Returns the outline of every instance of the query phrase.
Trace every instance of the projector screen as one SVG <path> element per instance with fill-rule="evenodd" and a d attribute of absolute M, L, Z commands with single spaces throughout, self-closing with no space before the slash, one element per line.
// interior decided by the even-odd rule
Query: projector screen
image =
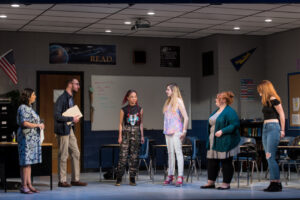
<path fill-rule="evenodd" d="M 144 112 L 143 122 L 145 130 L 148 129 L 163 130 L 163 117 L 162 108 L 166 99 L 165 88 L 168 83 L 177 83 L 181 91 L 189 118 L 189 128 L 191 128 L 191 100 L 190 77 L 161 77 L 139 76 L 112 76 L 92 75 L 91 80 L 93 91 L 93 101 L 92 105 L 94 109 L 93 116 L 92 129 L 93 131 L 112 130 L 118 130 L 120 109 L 124 106 L 121 103 L 126 93 L 129 89 L 133 89 L 137 91 L 139 105 L 143 108 Z"/>

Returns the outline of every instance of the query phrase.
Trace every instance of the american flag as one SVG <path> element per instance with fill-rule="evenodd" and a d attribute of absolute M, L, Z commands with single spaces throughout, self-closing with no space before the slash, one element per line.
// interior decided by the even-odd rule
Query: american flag
<path fill-rule="evenodd" d="M 10 78 L 14 84 L 17 84 L 18 82 L 16 68 L 14 60 L 14 57 L 13 50 L 11 49 L 0 57 L 0 65 L 1 67 L 4 71 Z"/>

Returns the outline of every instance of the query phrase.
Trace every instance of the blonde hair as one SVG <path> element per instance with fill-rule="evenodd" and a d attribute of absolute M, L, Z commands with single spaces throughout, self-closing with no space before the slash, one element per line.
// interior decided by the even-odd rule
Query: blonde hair
<path fill-rule="evenodd" d="M 167 98 L 163 107 L 163 113 L 167 110 L 169 105 L 171 105 L 172 111 L 175 111 L 177 107 L 178 102 L 178 98 L 182 100 L 183 101 L 180 90 L 176 83 L 171 83 L 166 86 L 166 87 L 170 87 L 171 91 L 172 89 L 172 94 L 171 96 Z"/>
<path fill-rule="evenodd" d="M 225 99 L 227 105 L 231 105 L 233 103 L 234 99 L 234 93 L 230 91 L 224 91 L 220 93 L 216 96 L 222 96 L 219 98 Z"/>
<path fill-rule="evenodd" d="M 264 106 L 268 106 L 271 105 L 270 99 L 272 96 L 276 98 L 278 101 L 282 101 L 281 100 L 274 87 L 272 83 L 268 80 L 263 80 L 257 87 L 257 89 L 258 93 L 262 94 L 262 99 L 261 101 Z"/>

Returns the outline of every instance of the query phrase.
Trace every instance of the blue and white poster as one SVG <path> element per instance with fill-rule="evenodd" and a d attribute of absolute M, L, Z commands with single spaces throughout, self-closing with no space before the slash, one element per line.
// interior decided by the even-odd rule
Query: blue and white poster
<path fill-rule="evenodd" d="M 116 65 L 116 45 L 99 45 L 77 44 L 67 44 L 57 43 L 53 43 L 49 45 L 49 60 L 50 64 L 91 64 L 112 65 Z"/>

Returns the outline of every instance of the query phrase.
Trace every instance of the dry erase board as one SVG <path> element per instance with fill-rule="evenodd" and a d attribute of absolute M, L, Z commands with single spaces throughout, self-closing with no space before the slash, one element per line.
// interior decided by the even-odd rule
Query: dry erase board
<path fill-rule="evenodd" d="M 288 102 L 289 100 L 288 107 L 288 125 L 289 129 L 300 129 L 300 74 L 299 72 L 297 73 L 289 73 L 288 76 Z"/>
<path fill-rule="evenodd" d="M 190 77 L 162 77 L 140 76 L 113 76 L 91 75 L 91 82 L 93 90 L 93 101 L 92 105 L 94 110 L 93 115 L 92 130 L 117 130 L 119 123 L 119 116 L 122 105 L 121 104 L 127 90 L 132 89 L 136 90 L 138 94 L 138 99 L 139 105 L 143 108 L 144 112 L 143 120 L 145 129 L 163 130 L 163 117 L 162 108 L 166 99 L 165 88 L 167 84 L 173 82 L 177 83 L 181 90 L 185 105 L 190 119 L 191 119 L 191 96 Z M 191 120 L 189 120 L 189 128 L 191 128 Z"/>

